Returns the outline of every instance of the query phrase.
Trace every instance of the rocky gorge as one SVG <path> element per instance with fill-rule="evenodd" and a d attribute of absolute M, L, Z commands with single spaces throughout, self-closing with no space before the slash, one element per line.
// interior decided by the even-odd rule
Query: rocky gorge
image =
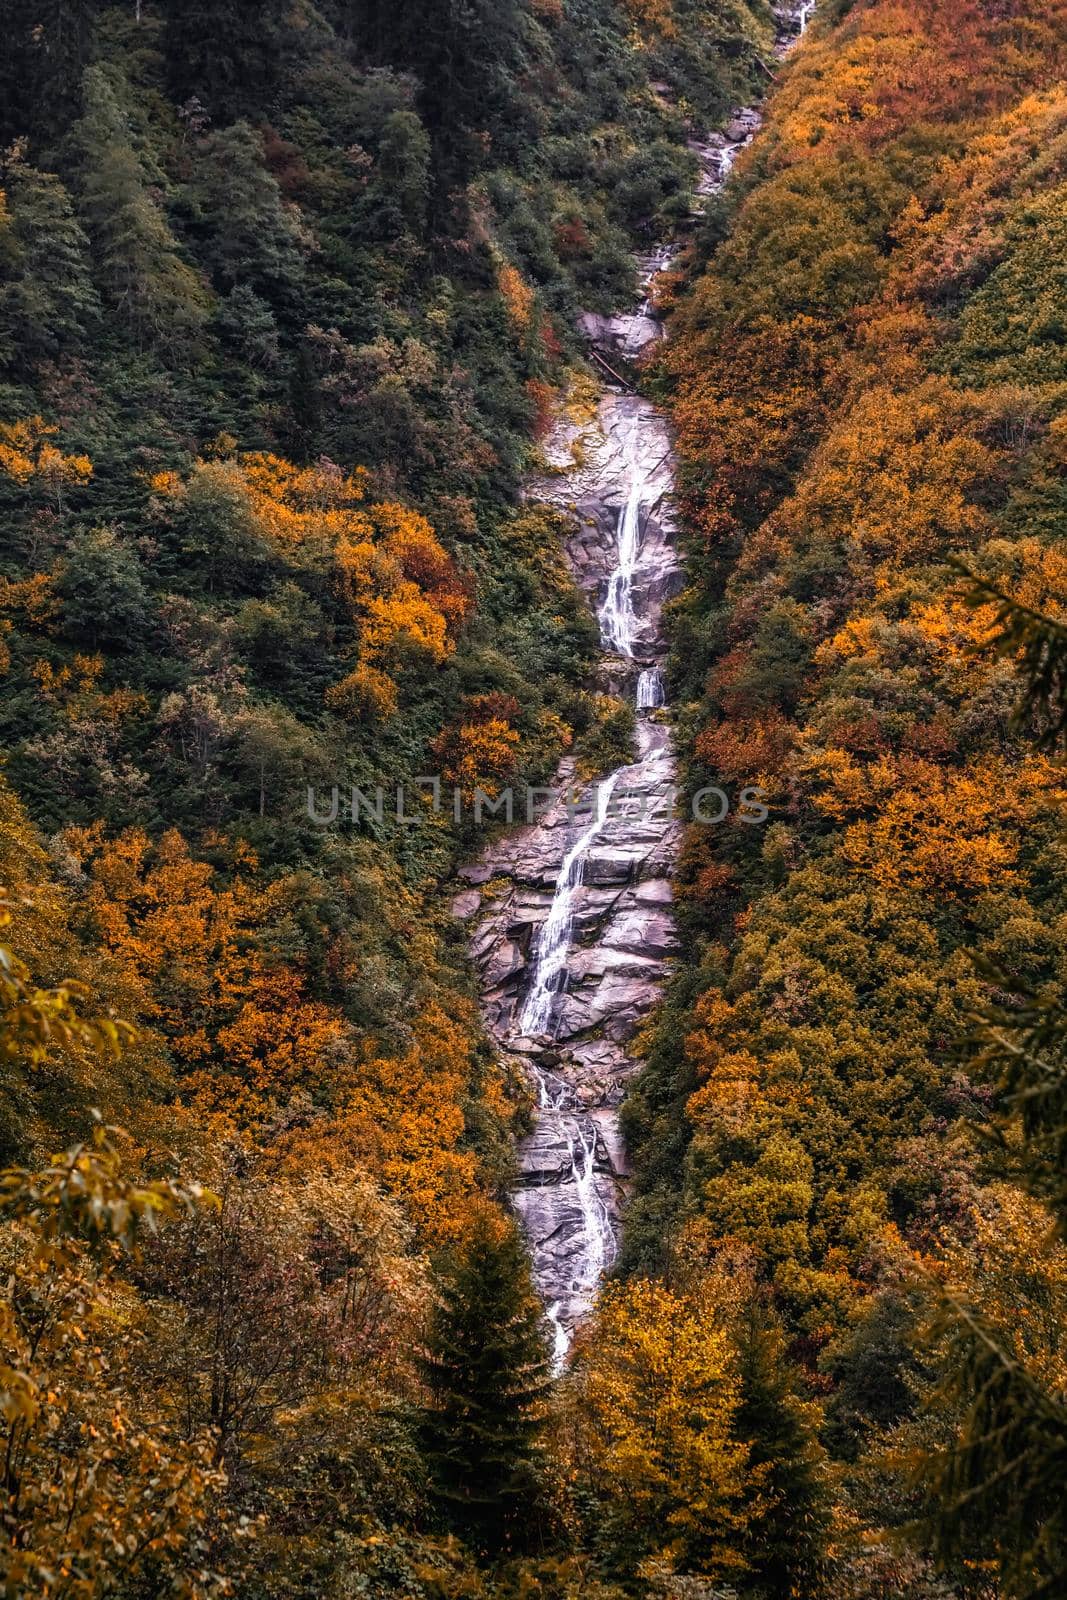
<path fill-rule="evenodd" d="M 550 504 L 573 519 L 566 557 L 601 626 L 601 686 L 633 700 L 637 715 L 634 759 L 586 787 L 578 784 L 573 761 L 565 758 L 556 776 L 552 802 L 535 821 L 496 840 L 460 875 L 468 887 L 454 899 L 453 913 L 469 922 L 469 949 L 479 977 L 484 1023 L 500 1051 L 521 1067 L 536 1095 L 533 1130 L 518 1146 L 519 1181 L 513 1199 L 529 1244 L 536 1286 L 543 1297 L 559 1365 L 618 1252 L 628 1170 L 618 1113 L 638 1064 L 631 1050 L 636 1033 L 658 1000 L 676 948 L 670 886 L 683 826 L 674 807 L 675 768 L 664 680 L 667 651 L 662 609 L 685 584 L 672 509 L 674 466 L 669 426 L 663 414 L 613 370 L 644 351 L 665 332 L 655 309 L 654 279 L 670 265 L 681 244 L 669 240 L 638 259 L 643 298 L 629 315 L 583 315 L 580 328 L 606 378 L 593 415 L 576 417 L 562 404 L 544 448 L 544 468 L 526 484 L 526 499 Z M 759 110 L 736 109 L 723 130 L 689 140 L 699 171 L 692 204 L 694 217 L 728 180 L 737 154 L 760 127 Z M 777 55 L 784 56 L 804 31 L 814 6 L 806 0 L 781 10 Z"/>

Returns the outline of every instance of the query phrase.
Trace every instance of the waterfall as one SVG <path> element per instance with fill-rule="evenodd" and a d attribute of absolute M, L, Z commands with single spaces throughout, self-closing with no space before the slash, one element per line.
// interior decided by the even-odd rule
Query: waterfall
<path fill-rule="evenodd" d="M 670 539 L 671 444 L 665 421 L 650 400 L 605 387 L 599 401 L 597 432 L 579 464 L 568 419 L 561 419 L 553 473 L 533 481 L 531 497 L 584 516 L 576 572 L 596 606 L 608 675 L 619 676 L 619 657 L 634 665 L 637 756 L 588 791 L 580 820 L 572 819 L 548 907 L 543 888 L 559 858 L 562 820 L 558 809 L 538 825 L 494 841 L 469 881 L 494 886 L 484 897 L 470 949 L 481 973 L 486 1024 L 500 1047 L 525 1063 L 536 1098 L 532 1127 L 519 1144 L 519 1177 L 512 1195 L 527 1238 L 557 1372 L 565 1363 L 574 1331 L 594 1310 L 601 1282 L 616 1260 L 628 1169 L 618 1110 L 636 1066 L 631 1041 L 660 994 L 673 954 L 670 875 L 682 834 L 672 806 L 675 776 L 670 729 L 651 713 L 666 705 L 662 609 L 680 565 Z M 609 329 L 615 350 L 635 355 L 662 331 L 649 289 L 656 273 L 668 266 L 678 246 L 669 244 L 637 259 L 643 303 L 627 316 L 582 319 L 591 339 Z M 751 108 L 738 108 L 721 140 L 689 143 L 702 165 L 697 194 L 704 198 L 721 190 L 759 118 Z M 816 0 L 792 0 L 779 6 L 776 56 L 783 59 L 807 27 Z M 598 848 L 597 883 L 584 883 L 593 844 Z M 583 942 L 576 948 L 575 925 L 580 912 Z"/>
<path fill-rule="evenodd" d="M 665 695 L 661 672 L 658 666 L 642 671 L 638 679 L 636 695 L 636 707 L 638 711 L 661 708 L 665 703 Z"/>
<path fill-rule="evenodd" d="M 609 579 L 605 598 L 598 614 L 604 645 L 625 656 L 632 658 L 638 622 L 633 605 L 633 581 L 640 553 L 642 500 L 645 482 L 638 463 L 636 426 L 632 424 L 626 436 L 626 460 L 630 476 L 629 494 L 620 511 L 617 526 L 617 564 Z"/>
<path fill-rule="evenodd" d="M 647 267 L 643 274 L 643 287 L 646 293 L 637 315 L 644 317 L 654 315 L 654 307 L 652 301 L 652 288 L 655 278 L 670 267 L 676 253 L 677 247 L 671 243 L 659 248 L 647 261 Z"/>
<path fill-rule="evenodd" d="M 570 1335 L 562 1319 L 562 1303 L 555 1300 L 546 1310 L 546 1319 L 552 1331 L 552 1368 L 555 1373 L 560 1373 L 564 1367 L 570 1344 Z"/>
<path fill-rule="evenodd" d="M 611 1213 L 597 1187 L 595 1179 L 596 1159 L 596 1130 L 591 1121 L 575 1119 L 567 1129 L 571 1169 L 581 1209 L 586 1247 L 585 1256 L 587 1276 L 594 1285 L 614 1260 L 617 1244 Z"/>
<path fill-rule="evenodd" d="M 534 1063 L 532 1070 L 538 1093 L 538 1108 L 543 1111 L 561 1111 L 568 1108 L 573 1097 L 567 1085 L 559 1082 L 552 1082 L 546 1072 Z"/>
<path fill-rule="evenodd" d="M 538 938 L 533 978 L 521 1015 L 520 1023 L 521 1033 L 530 1038 L 549 1035 L 556 997 L 565 979 L 572 930 L 575 893 L 582 881 L 585 858 L 606 820 L 613 790 L 621 773 L 617 771 L 593 789 L 594 813 L 591 821 L 565 855 L 559 874 L 551 906 Z"/>

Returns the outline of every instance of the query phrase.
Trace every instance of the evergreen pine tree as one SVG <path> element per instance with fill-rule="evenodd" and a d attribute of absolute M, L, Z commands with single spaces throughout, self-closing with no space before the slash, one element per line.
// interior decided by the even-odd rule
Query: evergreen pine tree
<path fill-rule="evenodd" d="M 423 1361 L 428 1400 L 423 1419 L 424 1448 L 432 1479 L 432 1492 L 444 1519 L 481 1551 L 490 1551 L 519 1546 L 535 1488 L 543 1399 L 549 1384 L 541 1308 L 532 1288 L 526 1256 L 516 1228 L 486 1213 L 477 1220 L 463 1246 L 440 1274 L 438 1300 Z"/>
<path fill-rule="evenodd" d="M 77 114 L 82 74 L 91 56 L 93 22 L 101 7 L 96 0 L 6 0 L 2 9 L 3 47 L 0 51 L 0 146 L 32 133 L 34 155 L 69 124 L 71 116 Z"/>
<path fill-rule="evenodd" d="M 63 602 L 63 632 L 74 642 L 92 649 L 132 650 L 142 641 L 149 614 L 149 599 L 137 553 L 112 527 L 98 527 L 77 534 L 68 546 L 56 585 Z"/>
<path fill-rule="evenodd" d="M 207 316 L 207 293 L 196 272 L 183 260 L 159 199 L 159 174 L 151 169 L 147 155 L 139 148 L 120 96 L 121 83 L 101 67 L 90 67 L 84 78 L 85 113 L 72 134 L 81 169 L 81 211 L 94 247 L 94 268 L 101 291 L 140 341 L 162 343 L 172 350 L 186 347 L 200 333 Z"/>
<path fill-rule="evenodd" d="M 526 66 L 523 14 L 517 0 L 420 0 L 399 7 L 390 0 L 354 0 L 348 8 L 349 24 L 360 46 L 384 64 L 412 72 L 419 81 L 419 110 L 434 142 L 438 181 L 448 189 L 486 164 L 490 149 L 497 160 L 518 156 L 527 140 L 538 136 L 529 103 L 517 88 Z"/>
<path fill-rule="evenodd" d="M 41 358 L 54 358 L 60 351 L 77 345 L 99 316 L 99 303 L 88 271 L 89 242 L 75 218 L 68 193 L 58 178 L 24 162 L 18 145 L 5 158 L 0 173 L 6 203 L 0 203 L 0 364 L 26 369 Z"/>
<path fill-rule="evenodd" d="M 245 284 L 277 306 L 292 306 L 305 269 L 299 232 L 282 199 L 278 184 L 264 163 L 262 137 L 244 121 L 208 135 L 199 151 L 193 190 L 198 213 L 197 226 L 201 239 L 201 257 L 220 289 L 229 292 L 236 284 Z"/>
<path fill-rule="evenodd" d="M 744 1309 L 737 1332 L 742 1396 L 733 1427 L 737 1437 L 750 1443 L 749 1465 L 758 1491 L 757 1506 L 745 1530 L 744 1552 L 755 1587 L 769 1596 L 817 1595 L 825 1563 L 830 1511 L 826 1456 L 816 1437 L 816 1407 L 799 1397 L 780 1328 L 770 1312 L 754 1301 Z"/>
<path fill-rule="evenodd" d="M 284 26 L 288 7 L 279 0 L 173 0 L 166 0 L 165 56 L 172 95 L 180 103 L 195 95 L 204 105 L 217 126 L 244 116 L 262 116 L 269 108 L 288 67 L 291 72 L 303 30 Z"/>
<path fill-rule="evenodd" d="M 930 1329 L 930 1345 L 939 1358 L 941 1375 L 927 1402 L 960 1418 L 953 1444 L 926 1457 L 917 1472 L 927 1497 L 925 1524 L 936 1555 L 948 1567 L 972 1556 L 979 1532 L 987 1539 L 1005 1594 L 1026 1600 L 1067 1594 L 1067 1401 L 1061 1387 L 1048 1386 L 1023 1365 L 1003 1333 L 980 1307 L 946 1294 Z M 1061 1238 L 1067 1231 L 1067 1011 L 1055 997 L 1020 993 L 1008 974 L 984 967 L 985 975 L 1001 994 L 1015 992 L 1012 1005 L 992 1005 L 976 1021 L 974 1065 L 998 1090 L 992 1122 L 981 1130 L 998 1169 L 1047 1206 Z M 1025 606 L 983 580 L 973 580 L 972 605 L 997 605 L 991 649 L 1017 662 L 1024 687 L 1015 723 L 1029 731 L 1039 749 L 1061 755 L 1067 740 L 1067 625 Z"/>

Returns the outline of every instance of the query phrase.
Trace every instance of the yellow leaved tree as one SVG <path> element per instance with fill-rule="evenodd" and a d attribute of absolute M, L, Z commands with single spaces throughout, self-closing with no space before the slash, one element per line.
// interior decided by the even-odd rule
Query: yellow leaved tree
<path fill-rule="evenodd" d="M 154 1395 L 138 1395 L 129 1373 L 139 1350 L 150 1338 L 150 1314 L 117 1267 L 136 1251 L 138 1236 L 205 1203 L 201 1190 L 167 1181 L 140 1184 L 124 1177 L 113 1131 L 98 1123 L 91 1142 L 75 1145 L 39 1171 L 12 1167 L 0 1174 L 0 1265 L 6 1285 L 0 1304 L 0 1446 L 2 1453 L 0 1577 L 5 1595 L 62 1600 L 91 1600 L 151 1571 L 160 1558 L 182 1576 L 178 1591 L 193 1599 L 225 1593 L 225 1581 L 211 1566 L 205 1529 L 225 1476 L 212 1465 L 209 1436 L 185 1438 L 164 1421 Z M 117 1050 L 131 1030 L 110 1018 L 88 1021 L 79 1014 L 82 986 L 71 982 L 43 988 L 6 944 L 0 947 L 0 1058 L 41 1064 L 54 1047 Z"/>
<path fill-rule="evenodd" d="M 745 1525 L 748 1447 L 733 1436 L 733 1424 L 743 1396 L 736 1349 L 710 1281 L 683 1293 L 655 1281 L 609 1284 L 581 1346 L 563 1400 L 563 1452 L 570 1477 L 596 1505 L 601 1538 L 612 1547 L 613 1561 L 632 1572 L 643 1564 L 680 1569 L 714 1579 L 728 1578 L 746 1566 L 739 1549 Z"/>

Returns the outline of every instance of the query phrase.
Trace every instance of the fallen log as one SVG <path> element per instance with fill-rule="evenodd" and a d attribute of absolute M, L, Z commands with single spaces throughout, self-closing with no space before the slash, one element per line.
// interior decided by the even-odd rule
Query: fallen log
<path fill-rule="evenodd" d="M 593 359 L 616 381 L 631 393 L 637 392 L 634 384 L 619 374 L 595 348 L 591 348 L 590 353 Z"/>

